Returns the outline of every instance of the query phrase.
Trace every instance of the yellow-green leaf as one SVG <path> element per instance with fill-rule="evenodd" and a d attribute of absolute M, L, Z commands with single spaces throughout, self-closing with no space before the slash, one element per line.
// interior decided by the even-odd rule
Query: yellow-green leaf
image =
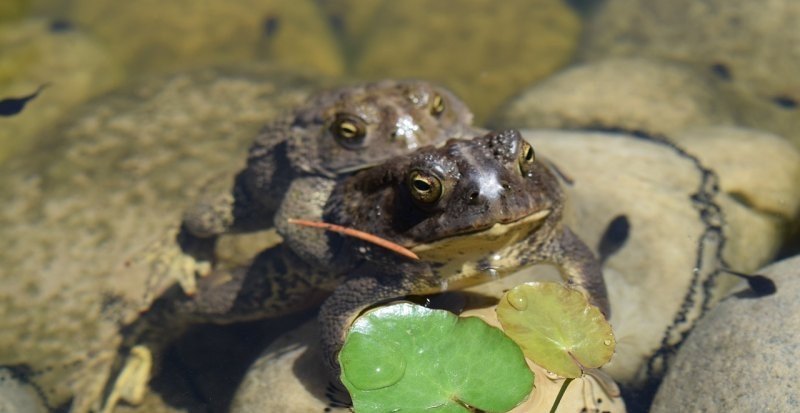
<path fill-rule="evenodd" d="M 615 349 L 615 339 L 610 325 L 597 307 L 590 305 L 584 293 L 554 282 L 522 284 L 507 292 L 497 307 L 497 315 L 507 335 L 519 344 L 526 356 L 532 361 L 550 371 L 567 378 L 579 378 L 585 369 L 597 368 L 610 361 Z"/>

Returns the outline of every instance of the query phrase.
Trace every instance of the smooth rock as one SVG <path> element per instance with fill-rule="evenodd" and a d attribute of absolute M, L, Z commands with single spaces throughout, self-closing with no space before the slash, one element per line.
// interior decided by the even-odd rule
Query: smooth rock
<path fill-rule="evenodd" d="M 608 0 L 588 23 L 580 53 L 583 59 L 595 60 L 615 56 L 645 56 L 675 60 L 691 64 L 704 73 L 717 77 L 730 93 L 729 98 L 739 117 L 745 125 L 764 129 L 790 138 L 796 145 L 800 145 L 800 79 L 796 75 L 800 62 L 800 3 L 793 0 L 772 0 L 757 2 L 742 0 L 713 0 L 700 2 L 688 0 L 654 2 L 646 0 Z"/>
<path fill-rule="evenodd" d="M 790 412 L 800 410 L 800 331 L 797 327 L 800 323 L 800 255 L 771 265 L 758 272 L 771 278 L 778 285 L 775 295 L 757 298 L 742 296 L 730 296 L 700 320 L 680 350 L 656 396 L 651 412 L 656 413 L 679 411 L 759 412 Z"/>
<path fill-rule="evenodd" d="M 574 66 L 556 74 L 525 90 L 507 105 L 491 123 L 499 127 L 533 128 L 604 129 L 620 129 L 628 131 L 639 131 L 654 135 L 671 135 L 683 129 L 694 126 L 733 124 L 732 110 L 719 98 L 720 92 L 706 76 L 700 75 L 688 66 L 654 59 L 636 58 L 613 58 Z"/>
<path fill-rule="evenodd" d="M 31 1 L 29 0 L 5 0 L 2 2 L 0 2 L 0 22 L 12 21 L 17 19 L 23 16 L 29 8 Z"/>
<path fill-rule="evenodd" d="M 356 58 L 354 73 L 361 77 L 418 77 L 439 82 L 451 88 L 464 99 L 480 122 L 495 110 L 497 105 L 524 87 L 550 74 L 567 63 L 575 50 L 580 30 L 579 18 L 567 5 L 557 0 L 505 1 L 502 8 L 490 0 L 450 0 L 431 2 L 423 0 L 387 1 L 375 14 L 369 30 L 365 30 L 363 48 Z"/>
<path fill-rule="evenodd" d="M 19 380 L 12 371 L 6 368 L 0 368 L 0 413 L 44 413 L 48 411 L 44 405 L 33 387 Z"/>
<path fill-rule="evenodd" d="M 46 138 L 24 159 L 7 160 L 0 173 L 0 195 L 3 205 L 0 216 L 0 365 L 27 365 L 32 370 L 31 380 L 41 388 L 49 406 L 59 406 L 75 395 L 73 410 L 82 413 L 97 400 L 120 342 L 119 324 L 137 314 L 150 277 L 147 268 L 124 265 L 180 220 L 181 213 L 208 179 L 220 173 L 231 174 L 241 166 L 247 146 L 262 125 L 300 102 L 310 92 L 309 83 L 266 69 L 253 68 L 232 73 L 214 70 L 186 73 L 148 82 L 126 91 L 104 97 L 77 111 L 74 120 Z"/>
<path fill-rule="evenodd" d="M 317 324 L 310 322 L 288 333 L 271 344 L 253 364 L 240 386 L 231 406 L 231 413 L 260 413 L 268 406 L 271 411 L 298 412 L 349 412 L 347 405 L 349 398 L 343 390 L 332 387 L 323 363 L 319 343 Z M 559 411 L 570 412 L 594 412 L 625 413 L 625 407 L 618 393 L 609 396 L 593 377 L 587 376 L 570 384 L 559 406 Z M 549 378 L 544 368 L 528 363 L 535 374 L 535 388 L 526 402 L 512 410 L 511 413 L 520 413 L 549 410 L 561 386 L 562 381 Z M 493 325 L 489 319 L 495 312 L 489 308 L 488 315 L 476 315 Z"/>
<path fill-rule="evenodd" d="M 390 1 L 384 0 L 324 0 L 318 2 L 319 6 L 327 16 L 337 34 L 346 56 L 356 56 L 369 40 L 370 31 L 375 28 L 375 22 L 381 19 L 382 8 Z"/>
<path fill-rule="evenodd" d="M 344 62 L 331 31 L 319 9 L 311 0 L 286 1 L 274 0 L 205 1 L 177 0 L 166 2 L 155 0 L 142 0 L 121 2 L 113 0 L 77 0 L 69 3 L 63 17 L 87 28 L 106 44 L 131 73 L 184 70 L 210 65 L 233 65 L 259 58 L 293 71 L 331 75 L 341 74 L 344 69 Z"/>
<path fill-rule="evenodd" d="M 798 176 L 797 151 L 770 135 L 753 131 L 748 139 L 715 139 L 695 148 L 697 155 L 682 150 L 671 143 L 641 136 L 547 131 L 523 131 L 524 135 L 542 156 L 548 158 L 565 174 L 574 180 L 574 184 L 564 186 L 569 198 L 564 220 L 589 246 L 596 246 L 609 223 L 617 216 L 625 215 L 630 223 L 630 233 L 622 248 L 607 260 L 604 270 L 612 307 L 611 321 L 618 341 L 617 354 L 605 370 L 621 383 L 637 386 L 661 375 L 675 348 L 700 315 L 740 280 L 718 272 L 723 267 L 750 273 L 768 262 L 780 246 L 786 224 L 798 213 L 797 204 L 780 216 L 737 201 L 738 195 L 726 193 L 725 188 L 738 188 L 737 192 L 757 195 L 763 182 L 775 180 L 783 185 L 775 190 L 789 199 L 800 199 L 800 188 L 791 183 Z M 748 167 L 750 158 L 759 156 L 754 148 L 762 149 L 766 155 L 775 151 L 785 151 L 792 155 L 767 161 L 777 163 L 763 168 Z M 747 168 L 748 174 L 732 173 L 733 168 L 714 169 L 723 153 L 728 162 Z"/>
<path fill-rule="evenodd" d="M 622 214 L 631 224 L 630 234 L 619 251 L 607 260 L 604 270 L 611 300 L 612 322 L 617 340 L 617 351 L 611 363 L 603 369 L 618 381 L 635 387 L 661 376 L 674 350 L 701 314 L 712 306 L 740 280 L 718 272 L 721 267 L 752 271 L 767 262 L 779 247 L 785 223 L 799 211 L 796 203 L 777 214 L 757 204 L 742 204 L 725 190 L 732 188 L 741 193 L 758 195 L 762 182 L 771 180 L 772 189 L 793 199 L 800 198 L 800 188 L 792 184 L 797 172 L 797 151 L 778 138 L 759 132 L 720 128 L 718 133 L 735 132 L 735 139 L 688 139 L 700 143 L 696 157 L 668 142 L 646 137 L 606 133 L 526 130 L 522 133 L 533 145 L 538 155 L 551 161 L 575 183 L 564 186 L 568 197 L 565 222 L 591 246 L 597 246 L 609 223 Z M 327 391 L 318 350 L 308 345 L 317 341 L 310 325 L 274 343 L 251 368 L 234 399 L 232 412 L 247 413 L 267 405 L 286 410 L 311 411 L 339 405 L 347 397 Z M 498 297 L 511 286 L 530 280 L 559 280 L 557 273 L 552 267 L 542 265 L 526 269 L 510 277 L 468 289 L 473 292 Z M 753 146 L 763 149 L 765 156 L 778 151 L 788 152 L 768 167 L 756 168 L 763 160 L 754 155 Z M 739 161 L 749 172 L 746 177 L 724 164 Z"/>
<path fill-rule="evenodd" d="M 800 197 L 796 191 L 785 191 L 800 182 L 800 152 L 782 137 L 764 131 L 735 127 L 695 127 L 671 136 L 671 140 L 690 152 L 696 154 L 701 161 L 719 174 L 721 190 L 727 194 L 734 200 L 766 215 L 773 215 L 785 221 L 795 220 L 800 209 Z M 728 145 L 753 148 L 748 157 L 743 157 L 734 152 L 720 149 Z"/>
<path fill-rule="evenodd" d="M 40 19 L 3 23 L 0 27 L 0 100 L 29 96 L 43 85 L 48 84 L 38 96 L 28 101 L 19 113 L 0 117 L 0 164 L 9 157 L 35 144 L 37 135 L 56 125 L 68 112 L 81 103 L 117 85 L 121 79 L 121 68 L 113 63 L 102 47 L 84 32 L 77 30 L 53 31 L 48 21 Z"/>

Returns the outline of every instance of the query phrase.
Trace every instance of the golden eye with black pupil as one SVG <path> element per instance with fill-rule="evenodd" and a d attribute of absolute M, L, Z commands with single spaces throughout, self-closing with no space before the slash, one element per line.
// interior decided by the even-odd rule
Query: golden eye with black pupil
<path fill-rule="evenodd" d="M 435 94 L 433 97 L 431 107 L 431 114 L 438 117 L 440 115 L 445 111 L 445 102 L 441 95 Z"/>
<path fill-rule="evenodd" d="M 532 146 L 523 140 L 522 145 L 520 152 L 518 161 L 520 169 L 523 173 L 527 173 L 529 168 L 535 161 L 535 152 Z"/>
<path fill-rule="evenodd" d="M 421 171 L 413 171 L 408 175 L 407 185 L 411 195 L 414 200 L 422 204 L 433 204 L 441 198 L 443 191 L 442 181 L 437 177 L 433 175 L 427 174 Z"/>
<path fill-rule="evenodd" d="M 341 115 L 337 115 L 330 127 L 331 132 L 342 144 L 350 146 L 356 146 L 360 144 L 366 134 L 366 126 L 363 120 L 355 116 L 339 114 Z"/>

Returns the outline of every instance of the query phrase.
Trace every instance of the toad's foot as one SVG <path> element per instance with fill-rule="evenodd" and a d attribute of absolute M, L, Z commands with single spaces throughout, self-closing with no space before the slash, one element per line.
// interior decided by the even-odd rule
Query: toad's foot
<path fill-rule="evenodd" d="M 165 290 L 177 282 L 186 295 L 194 295 L 197 291 L 197 277 L 204 277 L 211 273 L 212 267 L 212 260 L 215 238 L 207 239 L 202 239 L 186 235 L 182 229 L 174 228 L 133 258 L 127 265 L 131 265 L 135 262 L 148 268 L 148 276 L 143 299 L 143 306 L 140 310 L 146 310 L 156 297 L 160 296 Z"/>
<path fill-rule="evenodd" d="M 126 360 L 124 365 L 116 379 L 110 392 L 104 403 L 102 413 L 112 413 L 120 400 L 136 405 L 141 403 L 146 393 L 148 380 L 149 381 L 153 364 L 153 359 L 151 351 L 146 347 L 141 344 L 132 348 Z"/>

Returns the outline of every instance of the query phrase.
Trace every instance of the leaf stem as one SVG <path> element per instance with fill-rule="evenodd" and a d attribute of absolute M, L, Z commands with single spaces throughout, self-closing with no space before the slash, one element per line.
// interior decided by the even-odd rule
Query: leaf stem
<path fill-rule="evenodd" d="M 560 389 L 558 394 L 550 411 L 550 413 L 555 413 L 560 402 L 568 386 L 574 379 L 572 378 L 566 378 Z"/>

